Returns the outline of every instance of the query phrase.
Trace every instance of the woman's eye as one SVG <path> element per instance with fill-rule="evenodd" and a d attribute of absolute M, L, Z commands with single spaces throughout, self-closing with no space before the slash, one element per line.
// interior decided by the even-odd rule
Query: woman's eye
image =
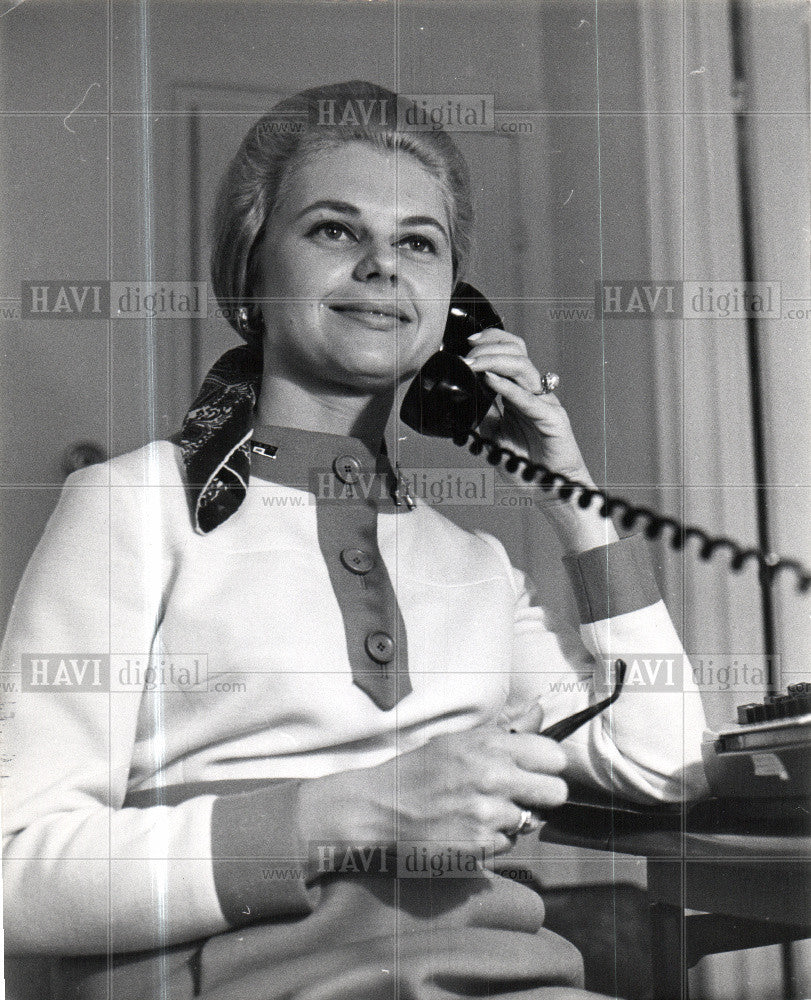
<path fill-rule="evenodd" d="M 332 221 L 318 223 L 310 232 L 310 235 L 323 235 L 328 241 L 335 242 L 341 241 L 343 237 L 351 237 L 351 232 L 347 227 L 340 223 Z"/>
<path fill-rule="evenodd" d="M 436 247 L 433 241 L 425 236 L 417 235 L 410 235 L 402 240 L 400 244 L 405 244 L 411 249 L 419 253 L 436 253 Z"/>

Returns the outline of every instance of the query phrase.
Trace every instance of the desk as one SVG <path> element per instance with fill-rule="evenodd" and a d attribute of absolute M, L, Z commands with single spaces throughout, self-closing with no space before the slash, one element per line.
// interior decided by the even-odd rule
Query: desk
<path fill-rule="evenodd" d="M 547 822 L 540 835 L 543 841 L 646 857 L 647 865 L 655 1000 L 688 1000 L 687 971 L 704 955 L 797 940 L 811 936 L 811 894 L 809 885 L 811 841 L 807 812 L 802 802 L 778 819 L 765 814 L 754 819 L 723 800 L 711 799 L 687 806 L 644 807 L 573 787 L 566 805 L 545 815 Z M 686 910 L 702 911 L 688 917 Z"/>

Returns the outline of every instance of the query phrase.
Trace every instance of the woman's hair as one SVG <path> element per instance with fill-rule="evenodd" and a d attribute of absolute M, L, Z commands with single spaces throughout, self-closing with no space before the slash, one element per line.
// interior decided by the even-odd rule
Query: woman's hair
<path fill-rule="evenodd" d="M 409 130 L 408 122 L 416 121 L 414 104 L 389 90 L 362 80 L 311 88 L 283 100 L 252 126 L 222 177 L 213 212 L 211 274 L 214 293 L 230 324 L 251 344 L 261 339 L 255 324 L 248 329 L 237 321 L 237 310 L 250 301 L 258 277 L 255 251 L 288 176 L 309 154 L 351 141 L 364 141 L 379 149 L 408 151 L 437 181 L 444 195 L 449 222 L 454 281 L 461 275 L 470 250 L 473 209 L 467 163 L 449 136 L 440 129 L 424 131 Z"/>

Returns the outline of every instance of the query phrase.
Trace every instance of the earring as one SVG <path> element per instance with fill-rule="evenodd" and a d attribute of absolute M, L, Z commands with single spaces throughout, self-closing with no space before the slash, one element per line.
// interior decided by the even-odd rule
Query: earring
<path fill-rule="evenodd" d="M 247 338 L 261 336 L 264 332 L 264 324 L 260 309 L 256 307 L 252 310 L 245 306 L 241 306 L 237 311 L 237 325 L 241 334 Z"/>

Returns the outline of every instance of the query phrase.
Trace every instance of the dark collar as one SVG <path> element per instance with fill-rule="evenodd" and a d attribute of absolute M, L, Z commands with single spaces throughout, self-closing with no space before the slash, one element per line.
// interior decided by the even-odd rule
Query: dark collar
<path fill-rule="evenodd" d="M 414 506 L 389 462 L 383 441 L 375 453 L 359 438 L 274 425 L 255 425 L 255 411 L 261 384 L 262 354 L 246 345 L 227 351 L 211 369 L 184 420 L 178 439 L 186 474 L 187 494 L 195 530 L 204 535 L 222 523 L 238 509 L 245 497 L 251 473 L 280 484 L 317 492 L 321 488 L 341 490 L 354 484 L 348 481 L 356 477 L 356 487 L 370 500 Z"/>
<path fill-rule="evenodd" d="M 313 491 L 313 487 L 326 478 L 336 480 L 338 486 L 362 483 L 365 478 L 373 474 L 394 477 L 394 472 L 388 460 L 384 442 L 374 451 L 365 442 L 356 437 L 290 427 L 257 423 L 253 429 L 250 448 L 253 473 L 262 478 L 283 485 Z"/>

